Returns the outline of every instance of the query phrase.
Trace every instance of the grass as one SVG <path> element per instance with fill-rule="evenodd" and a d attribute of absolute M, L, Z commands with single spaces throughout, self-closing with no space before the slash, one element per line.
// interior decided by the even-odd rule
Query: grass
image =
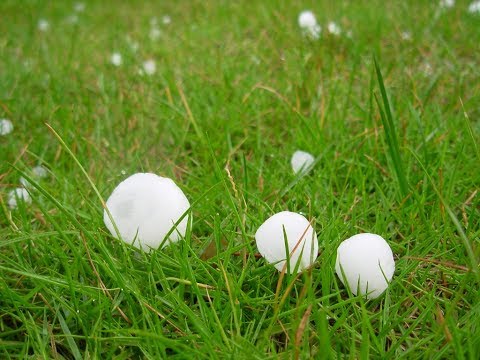
<path fill-rule="evenodd" d="M 467 2 L 459 0 L 453 9 L 440 11 L 436 2 L 289 2 L 212 1 L 170 2 L 88 2 L 75 24 L 68 24 L 74 3 L 6 0 L 0 3 L 0 116 L 13 120 L 15 132 L 0 139 L 0 358 L 259 358 L 285 358 L 478 359 L 480 352 L 480 260 L 479 132 L 480 98 L 476 57 L 479 17 L 466 12 Z M 123 178 L 141 170 L 174 178 L 192 203 L 193 224 L 184 242 L 146 255 L 114 239 L 104 226 L 102 202 Z M 254 231 L 273 213 L 285 210 L 302 212 L 311 220 L 318 234 L 320 253 L 315 266 L 302 274 L 282 276 L 255 254 Z M 396 258 L 396 272 L 387 293 L 369 302 L 349 294 L 333 271 L 338 243 L 359 232 L 375 232 L 389 241 Z M 307 8 L 313 9 L 324 29 L 321 41 L 303 39 L 295 21 L 298 13 Z M 33 204 L 9 210 L 7 192 L 17 186 L 22 175 L 30 181 Z M 295 177 L 289 165 L 291 155 L 299 148 L 315 155 L 314 169 Z M 157 60 L 157 73 L 151 77 L 138 75 L 137 68 L 149 57 Z M 335 20 L 353 36 L 334 37 L 324 32 L 328 21 Z M 160 18 L 161 38 L 155 42 L 148 38 L 151 16 Z M 50 169 L 48 178 L 38 180 L 29 171 L 40 162 Z M 114 50 L 122 53 L 124 65 L 117 68 L 108 62 Z M 49 31 L 42 33 L 35 27 L 40 17 L 50 21 Z M 126 35 L 141 45 L 136 53 L 130 48 Z M 163 14 L 171 15 L 171 25 L 161 24 Z M 409 30 L 413 38 L 402 41 L 401 32 Z"/>

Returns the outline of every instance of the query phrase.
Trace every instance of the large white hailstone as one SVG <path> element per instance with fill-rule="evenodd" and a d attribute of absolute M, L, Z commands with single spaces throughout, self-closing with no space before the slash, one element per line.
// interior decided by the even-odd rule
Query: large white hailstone
<path fill-rule="evenodd" d="M 335 268 L 337 274 L 344 285 L 349 287 L 354 295 L 360 294 L 366 295 L 368 299 L 378 298 L 387 288 L 393 276 L 395 268 L 395 264 L 392 251 L 387 242 L 379 235 L 367 233 L 362 233 L 351 237 L 341 243 L 337 250 L 337 255 Z"/>
<path fill-rule="evenodd" d="M 329 22 L 327 26 L 328 32 L 332 34 L 333 35 L 337 36 L 341 35 L 341 30 L 340 26 L 336 23 L 332 21 L 330 22 Z"/>
<path fill-rule="evenodd" d="M 471 13 L 480 13 L 480 1 L 474 1 L 469 5 L 468 10 Z"/>
<path fill-rule="evenodd" d="M 32 200 L 28 191 L 24 188 L 20 187 L 10 191 L 8 195 L 8 206 L 12 209 L 18 208 L 17 207 L 19 202 L 24 202 L 25 204 L 29 204 L 33 201 Z"/>
<path fill-rule="evenodd" d="M 0 135 L 7 135 L 13 131 L 13 126 L 12 122 L 8 119 L 0 119 Z"/>
<path fill-rule="evenodd" d="M 285 246 L 285 234 L 288 242 L 288 247 L 290 272 L 293 272 L 298 263 L 298 272 L 311 266 L 317 257 L 318 249 L 318 243 L 317 236 L 309 222 L 304 216 L 293 212 L 283 211 L 272 216 L 263 223 L 258 229 L 255 236 L 257 247 L 260 253 L 269 263 L 273 264 L 278 271 L 282 271 L 285 265 L 285 271 L 289 270 L 286 265 L 287 254 Z"/>
<path fill-rule="evenodd" d="M 174 228 L 164 246 L 181 240 L 185 235 L 189 216 L 185 216 L 175 229 L 175 224 L 190 207 L 190 203 L 182 191 L 171 179 L 162 177 L 151 173 L 138 173 L 129 177 L 118 185 L 107 200 L 106 205 L 117 227 L 120 236 L 123 241 L 145 251 L 158 248 L 162 243 L 169 232 Z M 117 238 L 117 233 L 106 210 L 104 210 L 104 223 L 113 236 Z"/>
<path fill-rule="evenodd" d="M 294 172 L 296 174 L 300 172 L 304 172 L 308 170 L 312 165 L 314 162 L 315 158 L 310 153 L 298 150 L 293 153 L 291 160 L 291 165 Z"/>
<path fill-rule="evenodd" d="M 153 75 L 156 71 L 156 64 L 154 60 L 150 59 L 143 62 L 143 72 L 147 75 Z"/>
<path fill-rule="evenodd" d="M 111 55 L 111 59 L 110 60 L 113 65 L 118 67 L 122 65 L 122 55 L 120 53 L 116 52 L 115 52 Z"/>
<path fill-rule="evenodd" d="M 48 21 L 45 19 L 40 19 L 38 22 L 37 26 L 40 31 L 44 32 L 48 30 L 50 25 Z"/>

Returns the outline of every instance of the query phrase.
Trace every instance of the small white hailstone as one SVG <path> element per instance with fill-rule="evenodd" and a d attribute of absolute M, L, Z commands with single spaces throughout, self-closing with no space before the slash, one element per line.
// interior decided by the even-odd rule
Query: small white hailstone
<path fill-rule="evenodd" d="M 168 15 L 166 15 L 162 17 L 162 23 L 165 25 L 167 25 L 171 23 L 171 17 Z"/>
<path fill-rule="evenodd" d="M 121 66 L 122 64 L 122 55 L 119 53 L 118 52 L 114 52 L 111 56 L 111 60 L 110 58 L 111 63 L 115 66 Z"/>
<path fill-rule="evenodd" d="M 291 159 L 291 165 L 294 172 L 296 174 L 300 172 L 304 172 L 306 171 L 311 167 L 315 160 L 314 156 L 307 152 L 301 151 L 299 150 L 294 152 Z"/>
<path fill-rule="evenodd" d="M 106 205 L 116 225 L 122 240 L 140 249 L 147 251 L 158 248 L 178 220 L 190 207 L 190 203 L 182 191 L 171 179 L 158 176 L 151 173 L 138 173 L 129 177 L 118 185 L 107 200 Z M 185 235 L 189 216 L 185 216 L 169 236 L 164 246 L 181 240 Z M 106 210 L 104 210 L 104 223 L 113 236 L 117 238 L 117 233 Z"/>
<path fill-rule="evenodd" d="M 39 178 L 43 178 L 47 177 L 48 173 L 46 168 L 44 166 L 40 165 L 39 165 L 32 168 L 32 172 L 34 176 Z"/>
<path fill-rule="evenodd" d="M 298 18 L 298 23 L 300 27 L 300 28 L 305 29 L 311 28 L 317 25 L 317 21 L 315 16 L 313 12 L 309 10 L 306 10 L 301 12 Z"/>
<path fill-rule="evenodd" d="M 156 64 L 154 60 L 150 59 L 143 62 L 143 70 L 146 75 L 153 75 L 156 71 Z"/>
<path fill-rule="evenodd" d="M 337 250 L 337 255 L 335 268 L 337 274 L 344 285 L 349 287 L 354 295 L 360 294 L 366 295 L 368 299 L 378 298 L 386 289 L 393 276 L 395 268 L 395 264 L 392 251 L 387 242 L 379 235 L 367 233 L 362 233 L 351 237 L 341 243 Z"/>
<path fill-rule="evenodd" d="M 81 2 L 78 2 L 74 4 L 74 10 L 77 12 L 83 12 L 85 9 L 85 3 Z"/>
<path fill-rule="evenodd" d="M 293 272 L 298 262 L 298 272 L 311 266 L 317 257 L 318 249 L 318 244 L 317 235 L 307 219 L 298 213 L 283 211 L 272 216 L 263 223 L 258 229 L 255 236 L 257 247 L 261 255 L 279 271 L 283 271 L 284 265 L 287 272 L 286 260 L 287 256 L 285 245 L 285 234 L 287 239 L 290 262 L 290 272 Z"/>
<path fill-rule="evenodd" d="M 469 5 L 468 10 L 471 13 L 480 13 L 480 1 L 474 1 Z"/>
<path fill-rule="evenodd" d="M 149 36 L 152 41 L 156 41 L 157 40 L 161 37 L 161 33 L 162 34 L 160 29 L 156 27 L 153 27 L 150 29 Z"/>
<path fill-rule="evenodd" d="M 307 10 L 302 12 L 301 12 L 298 18 L 298 22 L 300 27 L 305 35 L 310 37 L 313 39 L 318 39 L 321 34 L 321 27 L 318 23 L 312 11 Z"/>
<path fill-rule="evenodd" d="M 139 48 L 139 43 L 135 41 L 128 35 L 126 37 L 126 41 L 129 46 L 131 50 L 131 51 L 135 53 Z"/>
<path fill-rule="evenodd" d="M 13 126 L 12 122 L 8 119 L 0 119 L 0 135 L 6 135 L 10 134 L 13 130 Z"/>
<path fill-rule="evenodd" d="M 332 21 L 328 23 L 327 28 L 329 33 L 333 35 L 337 36 L 341 35 L 341 30 L 340 26 L 336 23 Z"/>
<path fill-rule="evenodd" d="M 24 188 L 17 188 L 15 189 L 10 191 L 8 195 L 8 205 L 11 209 L 15 209 L 18 205 L 19 201 L 23 201 L 26 204 L 30 204 L 32 201 L 30 195 L 26 189 Z"/>
<path fill-rule="evenodd" d="M 37 26 L 40 31 L 44 32 L 48 30 L 50 25 L 48 21 L 45 19 L 40 19 L 38 22 Z"/>
<path fill-rule="evenodd" d="M 23 177 L 20 177 L 19 180 L 20 184 L 24 187 L 25 187 L 25 188 L 29 186 L 29 182 Z"/>
<path fill-rule="evenodd" d="M 433 68 L 431 64 L 427 61 L 426 61 L 421 65 L 420 69 L 424 76 L 431 76 L 433 73 Z"/>
<path fill-rule="evenodd" d="M 455 0 L 440 0 L 439 4 L 440 8 L 452 8 L 455 4 Z"/>
<path fill-rule="evenodd" d="M 401 34 L 401 36 L 402 40 L 406 41 L 410 41 L 412 40 L 412 36 L 411 32 L 407 31 L 403 31 Z"/>

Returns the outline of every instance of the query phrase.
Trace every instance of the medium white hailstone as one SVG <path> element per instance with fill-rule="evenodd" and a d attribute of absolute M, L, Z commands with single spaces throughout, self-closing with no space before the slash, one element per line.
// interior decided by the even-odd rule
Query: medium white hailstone
<path fill-rule="evenodd" d="M 146 75 L 153 75 L 156 71 L 156 64 L 154 60 L 150 59 L 143 62 L 143 70 Z"/>
<path fill-rule="evenodd" d="M 40 19 L 38 22 L 37 26 L 40 31 L 44 32 L 48 30 L 50 25 L 48 21 L 45 19 Z"/>
<path fill-rule="evenodd" d="M 0 135 L 6 135 L 10 134 L 13 130 L 13 126 L 12 122 L 8 119 L 0 119 Z"/>
<path fill-rule="evenodd" d="M 336 23 L 332 21 L 330 22 L 329 22 L 327 26 L 328 32 L 332 34 L 333 35 L 337 36 L 341 35 L 341 30 L 340 26 Z"/>
<path fill-rule="evenodd" d="M 74 4 L 74 10 L 77 12 L 83 12 L 85 9 L 85 3 L 81 2 L 78 2 Z"/>
<path fill-rule="evenodd" d="M 118 185 L 107 200 L 106 205 L 115 223 L 123 241 L 145 251 L 158 248 L 178 220 L 190 207 L 190 203 L 180 188 L 171 179 L 162 177 L 151 173 L 138 173 L 129 177 Z M 179 241 L 185 236 L 189 215 L 186 215 L 170 235 L 164 246 Z M 106 210 L 104 210 L 104 223 L 113 236 L 117 238 L 117 233 Z"/>
<path fill-rule="evenodd" d="M 156 27 L 152 27 L 150 30 L 149 35 L 150 39 L 154 41 L 157 40 L 161 37 L 161 33 L 162 34 L 160 29 Z"/>
<path fill-rule="evenodd" d="M 354 295 L 360 294 L 366 295 L 368 299 L 378 298 L 387 288 L 393 276 L 395 268 L 395 264 L 392 251 L 387 242 L 379 235 L 367 233 L 362 233 L 351 237 L 341 243 L 337 250 L 337 255 L 335 268 L 337 274 L 344 285 L 349 287 Z"/>
<path fill-rule="evenodd" d="M 165 25 L 167 25 L 171 23 L 171 17 L 168 15 L 166 15 L 162 17 L 162 23 Z"/>
<path fill-rule="evenodd" d="M 441 7 L 439 8 L 452 8 L 455 4 L 455 0 L 440 0 L 439 6 Z"/>
<path fill-rule="evenodd" d="M 33 201 L 32 200 L 29 193 L 28 192 L 25 188 L 17 188 L 15 189 L 10 191 L 8 195 L 8 205 L 11 209 L 15 209 L 18 205 L 19 201 L 23 201 L 25 204 L 29 204 Z"/>
<path fill-rule="evenodd" d="M 115 66 L 121 66 L 122 64 L 122 55 L 119 53 L 118 52 L 114 52 L 111 56 L 111 60 L 110 58 L 111 63 Z"/>
<path fill-rule="evenodd" d="M 469 5 L 468 10 L 471 13 L 480 13 L 480 1 L 474 1 Z"/>
<path fill-rule="evenodd" d="M 278 271 L 282 271 L 285 265 L 285 271 L 288 271 L 286 264 L 287 255 L 285 247 L 285 233 L 287 238 L 290 261 L 290 272 L 293 272 L 298 262 L 298 272 L 311 266 L 317 257 L 318 249 L 318 244 L 317 235 L 307 219 L 303 216 L 297 213 L 287 211 L 283 211 L 272 216 L 263 223 L 258 229 L 255 236 L 257 247 L 260 253 L 269 263 L 273 264 Z"/>
<path fill-rule="evenodd" d="M 303 29 L 306 29 L 311 28 L 317 25 L 317 21 L 315 16 L 313 12 L 309 10 L 306 10 L 301 12 L 298 18 L 298 22 L 299 26 Z"/>
<path fill-rule="evenodd" d="M 306 171 L 311 167 L 315 160 L 314 156 L 307 152 L 296 150 L 292 156 L 291 161 L 291 165 L 294 172 L 296 174 L 300 172 L 304 172 Z"/>

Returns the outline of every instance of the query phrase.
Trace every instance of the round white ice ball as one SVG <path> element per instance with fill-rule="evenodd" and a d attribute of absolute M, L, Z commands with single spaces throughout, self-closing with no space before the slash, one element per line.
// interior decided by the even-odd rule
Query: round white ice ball
<path fill-rule="evenodd" d="M 19 202 L 23 202 L 26 204 L 31 204 L 32 200 L 29 193 L 28 192 L 25 188 L 20 187 L 10 191 L 8 195 L 8 204 L 11 209 L 16 209 L 19 203 Z"/>
<path fill-rule="evenodd" d="M 395 264 L 392 251 L 387 242 L 379 235 L 367 233 L 362 233 L 351 237 L 341 243 L 337 250 L 337 255 L 335 268 L 337 274 L 344 285 L 349 287 L 354 295 L 360 294 L 366 295 L 368 299 L 372 299 L 381 295 L 386 289 L 393 276 L 395 268 Z"/>
<path fill-rule="evenodd" d="M 148 252 L 151 248 L 156 249 L 163 243 L 165 238 L 172 228 L 174 228 L 164 245 L 176 242 L 185 237 L 189 215 L 185 216 L 175 229 L 175 224 L 190 207 L 190 203 L 182 191 L 171 179 L 158 176 L 151 173 L 138 173 L 131 176 L 119 184 L 107 200 L 106 205 L 118 229 L 122 240 Z M 117 233 L 106 210 L 104 210 L 104 223 L 113 236 L 117 238 Z"/>
<path fill-rule="evenodd" d="M 292 212 L 285 211 L 273 215 L 260 226 L 255 235 L 257 247 L 260 253 L 269 263 L 273 264 L 277 270 L 282 271 L 285 265 L 286 272 L 287 270 L 286 261 L 287 257 L 287 252 L 285 246 L 285 234 L 288 243 L 288 247 L 290 272 L 293 272 L 298 263 L 298 272 L 311 266 L 317 257 L 318 251 L 318 244 L 317 235 L 307 219 L 302 215 Z"/>

